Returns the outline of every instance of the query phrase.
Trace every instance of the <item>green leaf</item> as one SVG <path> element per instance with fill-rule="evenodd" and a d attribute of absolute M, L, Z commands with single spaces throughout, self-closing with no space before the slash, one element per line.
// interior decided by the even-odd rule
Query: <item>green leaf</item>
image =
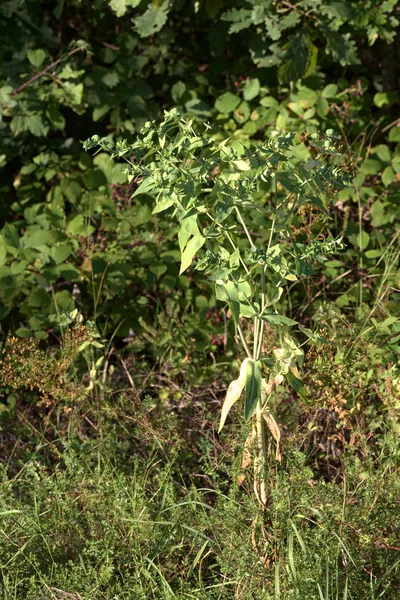
<path fill-rule="evenodd" d="M 0 105 L 7 105 L 10 99 L 10 95 L 13 91 L 13 88 L 10 86 L 2 86 L 0 89 Z"/>
<path fill-rule="evenodd" d="M 307 394 L 306 389 L 296 367 L 291 367 L 289 371 L 285 375 L 286 379 L 289 384 L 299 395 L 303 401 L 307 401 Z"/>
<path fill-rule="evenodd" d="M 184 82 L 182 81 L 177 81 L 171 88 L 171 94 L 172 98 L 175 103 L 178 103 L 184 94 L 186 90 L 186 86 Z"/>
<path fill-rule="evenodd" d="M 181 261 L 181 265 L 179 274 L 182 274 L 191 264 L 195 255 L 200 248 L 205 244 L 206 238 L 200 234 L 197 234 L 191 238 L 187 244 L 182 254 Z"/>
<path fill-rule="evenodd" d="M 19 327 L 15 332 L 16 335 L 21 338 L 27 338 L 31 336 L 32 335 L 32 331 L 29 329 L 25 327 Z"/>
<path fill-rule="evenodd" d="M 227 417 L 232 407 L 240 397 L 242 393 L 245 386 L 246 380 L 246 376 L 247 364 L 250 359 L 246 358 L 243 362 L 241 366 L 239 378 L 231 382 L 228 388 L 224 402 L 222 408 L 218 432 L 219 433 L 222 429 L 225 423 Z"/>
<path fill-rule="evenodd" d="M 54 235 L 51 231 L 40 230 L 32 231 L 28 230 L 21 239 L 21 246 L 28 248 L 42 248 L 47 245 L 50 246 L 54 241 Z"/>
<path fill-rule="evenodd" d="M 392 162 L 392 164 L 391 162 L 393 168 L 396 173 L 400 173 L 400 154 L 395 154 L 393 157 Z"/>
<path fill-rule="evenodd" d="M 48 129 L 44 124 L 40 115 L 38 114 L 33 114 L 28 116 L 18 115 L 13 118 L 10 124 L 11 129 L 15 135 L 19 135 L 21 133 L 25 131 L 30 131 L 34 135 L 38 137 L 47 135 Z"/>
<path fill-rule="evenodd" d="M 365 231 L 364 230 L 360 233 L 349 236 L 350 241 L 354 244 L 352 245 L 358 246 L 361 250 L 365 250 L 369 244 L 370 238 L 369 234 Z"/>
<path fill-rule="evenodd" d="M 239 297 L 238 292 L 234 283 L 229 281 L 223 284 L 227 294 L 229 307 L 232 313 L 236 327 L 239 323 L 240 313 L 240 308 Z"/>
<path fill-rule="evenodd" d="M 373 149 L 373 153 L 377 155 L 379 159 L 383 162 L 390 162 L 391 158 L 391 152 L 388 146 L 384 144 L 380 144 Z"/>
<path fill-rule="evenodd" d="M 115 71 L 111 71 L 113 72 L 108 72 L 102 77 L 102 81 L 106 86 L 107 87 L 111 89 L 117 86 L 120 80 L 118 73 Z"/>
<path fill-rule="evenodd" d="M 279 77 L 282 82 L 286 83 L 310 76 L 316 66 L 317 60 L 318 49 L 312 42 L 307 30 L 303 29 L 296 35 L 291 38 L 284 48 L 285 52 L 282 62 L 278 70 Z"/>
<path fill-rule="evenodd" d="M 398 98 L 398 94 L 394 92 L 390 91 L 386 92 L 379 92 L 374 95 L 373 101 L 376 106 L 379 107 L 386 106 L 384 105 L 390 106 L 396 102 L 397 102 Z"/>
<path fill-rule="evenodd" d="M 317 101 L 316 108 L 317 112 L 320 117 L 323 118 L 328 114 L 329 110 L 329 104 L 327 100 L 323 97 L 322 97 Z"/>
<path fill-rule="evenodd" d="M 70 256 L 72 252 L 72 248 L 70 244 L 62 244 L 55 246 L 51 247 L 50 252 L 50 256 L 56 264 L 61 264 Z"/>
<path fill-rule="evenodd" d="M 29 62 L 36 68 L 40 67 L 43 63 L 46 57 L 46 55 L 45 51 L 41 49 L 36 49 L 38 50 L 29 50 L 27 55 L 28 57 Z"/>
<path fill-rule="evenodd" d="M 17 230 L 15 226 L 9 223 L 6 223 L 2 231 L 2 235 L 6 246 L 17 250 L 20 246 L 20 237 Z"/>
<path fill-rule="evenodd" d="M 241 101 L 239 97 L 235 95 L 230 92 L 226 92 L 217 98 L 215 103 L 215 107 L 219 112 L 224 114 L 233 112 L 239 105 Z"/>
<path fill-rule="evenodd" d="M 362 164 L 360 168 L 362 173 L 366 175 L 374 175 L 378 173 L 381 169 L 381 162 L 378 160 L 371 159 L 367 158 Z"/>
<path fill-rule="evenodd" d="M 235 109 L 234 114 L 234 118 L 238 124 L 243 124 L 249 119 L 250 115 L 250 108 L 247 102 L 244 101 Z"/>
<path fill-rule="evenodd" d="M 156 205 L 152 212 L 152 214 L 156 214 L 162 212 L 167 209 L 174 205 L 174 200 L 170 197 L 166 196 L 162 196 L 160 200 L 158 200 Z"/>
<path fill-rule="evenodd" d="M 326 48 L 326 53 L 331 54 L 332 58 L 343 66 L 361 63 L 357 55 L 357 46 L 354 40 L 350 39 L 351 35 L 350 33 L 343 34 L 333 30 L 326 26 L 322 26 L 321 30 L 325 36 L 327 41 Z"/>
<path fill-rule="evenodd" d="M 140 5 L 141 0 L 110 0 L 109 5 L 111 9 L 115 12 L 117 17 L 120 17 L 125 15 L 127 11 L 128 7 L 136 7 Z"/>
<path fill-rule="evenodd" d="M 207 14 L 210 19 L 215 19 L 219 14 L 223 6 L 223 0 L 206 0 L 205 5 L 205 9 Z"/>
<path fill-rule="evenodd" d="M 249 359 L 246 364 L 245 379 L 245 420 L 248 421 L 252 416 L 257 406 L 257 404 L 261 397 L 261 386 L 262 382 L 261 367 L 262 364 L 260 360 L 256 362 Z"/>
<path fill-rule="evenodd" d="M 254 78 L 247 81 L 243 89 L 243 96 L 245 101 L 250 101 L 260 94 L 260 83 L 258 78 Z"/>
<path fill-rule="evenodd" d="M 387 187 L 395 180 L 396 176 L 392 166 L 388 165 L 385 169 L 382 174 L 382 181 L 386 188 Z"/>
<path fill-rule="evenodd" d="M 389 133 L 388 140 L 390 142 L 400 142 L 400 126 L 398 125 L 396 125 L 391 128 Z"/>
<path fill-rule="evenodd" d="M 269 313 L 265 314 L 265 312 L 261 317 L 261 319 L 273 324 L 278 324 L 280 325 L 291 326 L 299 324 L 295 321 L 285 316 L 277 314 L 278 313 Z"/>
<path fill-rule="evenodd" d="M 2 235 L 0 235 L 0 266 L 4 265 L 6 263 L 7 255 L 7 250 L 5 241 Z"/>
<path fill-rule="evenodd" d="M 90 229 L 86 223 L 82 215 L 77 215 L 68 223 L 67 228 L 67 233 L 74 235 L 89 235 Z"/>
<path fill-rule="evenodd" d="M 331 98 L 335 97 L 338 91 L 338 87 L 337 85 L 332 83 L 333 84 L 329 84 L 323 89 L 322 93 L 322 97 L 325 98 Z"/>
<path fill-rule="evenodd" d="M 292 147 L 291 150 L 292 153 L 295 157 L 303 162 L 308 163 L 309 157 L 310 159 L 310 154 L 308 149 L 304 143 L 300 143 Z"/>
<path fill-rule="evenodd" d="M 169 1 L 162 4 L 159 8 L 155 8 L 153 4 L 150 5 L 144 14 L 132 20 L 134 24 L 134 29 L 136 30 L 140 37 L 148 37 L 160 31 L 167 21 L 169 11 L 171 7 Z"/>
<path fill-rule="evenodd" d="M 152 176 L 149 176 L 144 179 L 140 184 L 132 196 L 132 198 L 140 194 L 152 192 L 156 185 Z"/>

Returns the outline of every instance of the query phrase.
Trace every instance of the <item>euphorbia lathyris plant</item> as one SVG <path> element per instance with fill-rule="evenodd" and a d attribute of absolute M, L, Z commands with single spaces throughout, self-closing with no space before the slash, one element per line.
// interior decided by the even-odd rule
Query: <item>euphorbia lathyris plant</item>
<path fill-rule="evenodd" d="M 168 210 L 180 225 L 178 240 L 181 253 L 181 274 L 195 262 L 195 268 L 204 272 L 215 285 L 216 298 L 227 303 L 239 339 L 247 356 L 242 363 L 239 377 L 230 384 L 222 410 L 220 431 L 231 408 L 244 392 L 244 419 L 255 421 L 251 436 L 255 474 L 255 492 L 262 505 L 267 499 L 265 476 L 267 427 L 275 438 L 279 457 L 279 429 L 268 409 L 268 399 L 274 388 L 285 379 L 301 395 L 305 394 L 298 367 L 302 365 L 303 352 L 295 337 L 290 335 L 289 328 L 299 324 L 278 311 L 278 307 L 287 282 L 293 282 L 302 276 L 312 274 L 315 262 L 341 248 L 341 240 L 312 241 L 308 246 L 291 241 L 290 226 L 293 216 L 307 202 L 325 211 L 331 190 L 346 183 L 340 167 L 341 155 L 335 148 L 335 134 L 329 131 L 323 136 L 311 135 L 309 162 L 300 162 L 294 134 L 283 135 L 263 144 L 226 139 L 219 142 L 207 128 L 200 134 L 195 131 L 192 119 L 173 110 L 165 113 L 163 121 L 159 123 L 147 122 L 133 144 L 122 141 L 115 144 L 108 139 L 95 136 L 84 143 L 85 149 L 99 148 L 108 152 L 112 158 L 123 158 L 127 163 L 127 178 L 141 183 L 133 195 L 148 194 L 155 198 L 154 214 Z M 276 329 L 279 346 L 272 348 L 268 355 L 264 354 L 263 339 L 266 326 Z M 245 320 L 252 321 L 246 337 Z"/>

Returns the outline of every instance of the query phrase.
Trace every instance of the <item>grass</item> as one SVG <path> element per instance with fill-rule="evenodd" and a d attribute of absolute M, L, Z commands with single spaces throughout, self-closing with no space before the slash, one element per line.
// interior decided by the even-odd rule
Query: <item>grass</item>
<path fill-rule="evenodd" d="M 1 465 L 0 518 L 0 582 L 4 600 L 153 600 L 297 599 L 302 600 L 397 600 L 400 587 L 400 563 L 397 536 L 400 524 L 398 465 L 387 453 L 387 444 L 393 444 L 388 431 L 375 438 L 375 444 L 361 443 L 354 449 L 349 444 L 341 455 L 341 477 L 330 481 L 320 474 L 311 455 L 300 452 L 300 438 L 287 435 L 282 466 L 271 460 L 268 478 L 268 509 L 262 513 L 246 484 L 236 487 L 240 456 L 232 450 L 239 431 L 220 440 L 220 455 L 215 455 L 215 447 L 205 435 L 200 448 L 195 436 L 182 437 L 182 418 L 167 410 L 152 421 L 144 402 L 134 420 L 123 396 L 120 409 L 125 418 L 115 415 L 116 399 L 109 398 L 109 410 L 103 411 L 101 430 L 84 431 L 72 419 L 63 434 L 57 427 L 50 431 L 25 430 Z M 210 436 L 213 429 L 208 421 Z"/>

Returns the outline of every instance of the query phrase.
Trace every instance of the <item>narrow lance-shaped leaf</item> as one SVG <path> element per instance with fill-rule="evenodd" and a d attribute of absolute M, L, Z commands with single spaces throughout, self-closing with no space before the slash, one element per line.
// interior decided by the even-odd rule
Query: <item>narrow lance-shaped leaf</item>
<path fill-rule="evenodd" d="M 246 381 L 246 372 L 247 364 L 250 359 L 246 358 L 242 363 L 239 377 L 231 382 L 228 388 L 222 409 L 219 427 L 218 432 L 221 431 L 225 423 L 227 417 L 232 407 L 240 397 L 243 391 Z"/>
<path fill-rule="evenodd" d="M 261 386 L 262 382 L 261 369 L 261 361 L 248 360 L 246 367 L 245 396 L 245 420 L 248 421 L 253 414 L 257 406 L 257 403 L 261 396 Z"/>
<path fill-rule="evenodd" d="M 240 308 L 238 292 L 233 282 L 229 281 L 224 284 L 227 295 L 229 299 L 228 304 L 232 314 L 236 326 L 239 324 Z"/>
<path fill-rule="evenodd" d="M 289 326 L 297 325 L 297 321 L 295 321 L 285 316 L 277 314 L 278 313 L 264 313 L 261 317 L 261 319 L 273 324 L 277 324 Z"/>
<path fill-rule="evenodd" d="M 289 370 L 285 375 L 287 381 L 294 391 L 295 390 L 299 395 L 303 401 L 307 402 L 307 392 L 302 379 L 301 378 L 297 367 L 293 366 L 288 369 Z"/>

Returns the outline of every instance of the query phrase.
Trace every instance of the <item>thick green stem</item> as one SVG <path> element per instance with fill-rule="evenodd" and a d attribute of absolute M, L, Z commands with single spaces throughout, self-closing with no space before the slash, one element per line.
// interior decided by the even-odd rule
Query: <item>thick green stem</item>
<path fill-rule="evenodd" d="M 253 321 L 254 325 L 253 342 L 253 350 L 254 360 L 258 360 L 257 349 L 258 351 L 259 337 L 259 331 L 260 321 L 256 316 Z"/>
<path fill-rule="evenodd" d="M 266 306 L 266 290 L 265 269 L 265 265 L 261 265 L 261 299 L 260 308 L 261 306 L 260 314 L 263 314 L 264 310 Z M 258 340 L 257 346 L 255 352 L 255 359 L 258 360 L 261 354 L 263 338 L 264 328 L 264 323 L 260 318 L 259 321 Z"/>

